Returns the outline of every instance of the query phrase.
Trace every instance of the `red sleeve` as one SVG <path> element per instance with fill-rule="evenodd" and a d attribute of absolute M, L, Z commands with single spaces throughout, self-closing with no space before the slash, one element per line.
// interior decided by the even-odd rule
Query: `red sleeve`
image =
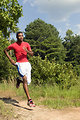
<path fill-rule="evenodd" d="M 8 46 L 9 51 L 10 50 L 13 49 L 13 45 L 12 44 Z"/>
<path fill-rule="evenodd" d="M 31 48 L 28 42 L 27 45 L 27 49 L 30 50 L 31 50 Z"/>

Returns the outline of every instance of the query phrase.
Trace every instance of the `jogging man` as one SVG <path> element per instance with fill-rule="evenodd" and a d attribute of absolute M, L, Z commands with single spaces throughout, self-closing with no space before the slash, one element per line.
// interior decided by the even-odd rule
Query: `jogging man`
<path fill-rule="evenodd" d="M 8 46 L 4 51 L 6 55 L 10 61 L 14 66 L 17 66 L 18 72 L 22 79 L 23 87 L 25 92 L 28 99 L 28 103 L 27 104 L 31 107 L 35 107 L 35 105 L 30 97 L 28 89 L 28 86 L 26 85 L 29 85 L 31 81 L 31 65 L 28 60 L 27 57 L 27 53 L 32 56 L 33 56 L 33 51 L 32 51 L 30 46 L 29 43 L 23 41 L 23 33 L 21 32 L 19 32 L 16 34 L 17 42 L 14 43 Z M 15 55 L 16 59 L 16 62 L 14 61 L 8 53 L 9 50 L 14 50 Z M 20 84 L 20 80 L 18 78 L 17 81 L 16 87 L 18 88 Z"/>

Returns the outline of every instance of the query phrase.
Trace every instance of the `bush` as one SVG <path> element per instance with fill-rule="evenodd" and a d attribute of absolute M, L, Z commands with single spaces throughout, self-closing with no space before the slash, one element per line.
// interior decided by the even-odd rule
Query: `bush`
<path fill-rule="evenodd" d="M 47 84 L 56 85 L 60 86 L 60 88 L 70 88 L 70 87 L 75 85 L 76 83 L 77 85 L 77 77 L 76 73 L 74 73 L 72 65 L 68 63 L 67 64 L 63 64 L 63 65 L 56 63 L 53 59 L 51 63 L 46 57 L 43 61 L 40 56 L 36 56 L 35 58 L 35 56 L 31 58 L 30 59 L 32 66 L 32 82 L 37 85 Z"/>

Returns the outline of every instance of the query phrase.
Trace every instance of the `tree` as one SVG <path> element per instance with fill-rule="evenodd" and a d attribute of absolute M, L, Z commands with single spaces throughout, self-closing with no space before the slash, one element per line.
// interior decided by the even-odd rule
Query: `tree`
<path fill-rule="evenodd" d="M 4 79 L 8 80 L 9 78 L 14 77 L 15 77 L 16 73 L 16 69 L 12 66 L 7 58 L 6 56 L 5 58 L 4 49 L 5 48 L 10 44 L 8 39 L 7 39 L 9 36 L 10 32 L 14 32 L 18 30 L 17 25 L 19 19 L 22 15 L 22 6 L 19 5 L 17 0 L 0 0 L 0 78 L 1 80 Z"/>
<path fill-rule="evenodd" d="M 65 39 L 64 43 L 63 41 L 64 49 L 65 47 L 67 52 L 66 53 L 66 57 L 65 61 L 68 62 L 70 62 L 74 67 L 74 69 L 75 67 L 79 76 L 80 72 L 80 36 L 78 35 L 73 35 L 73 31 L 72 33 L 71 31 L 69 32 L 69 29 L 66 33 L 67 33 L 69 34 L 66 34 Z"/>
<path fill-rule="evenodd" d="M 74 36 L 73 41 L 71 42 L 69 54 L 69 60 L 72 61 L 73 66 L 74 65 L 80 65 L 80 36 L 79 35 L 75 35 L 77 36 Z"/>
<path fill-rule="evenodd" d="M 53 25 L 45 23 L 45 22 L 38 18 L 36 21 L 35 19 L 33 23 L 32 21 L 29 25 L 26 26 L 25 33 L 25 38 L 24 40 L 29 42 L 33 50 L 35 55 L 37 56 L 39 54 L 42 58 L 43 60 L 45 57 L 46 55 L 50 61 L 51 60 L 54 58 L 58 61 L 61 61 L 59 60 L 65 58 L 63 57 L 64 55 L 63 50 L 64 52 L 64 48 L 62 44 L 62 41 L 59 36 L 59 32 L 57 30 Z"/>
<path fill-rule="evenodd" d="M 63 44 L 67 51 L 67 55 L 66 53 L 67 57 L 66 61 L 71 61 L 78 60 L 76 62 L 80 63 L 79 62 L 79 58 L 80 44 L 80 36 L 78 35 L 73 35 L 73 32 L 70 30 L 69 29 L 66 33 L 66 35 L 64 39 L 66 40 L 63 42 Z"/>
<path fill-rule="evenodd" d="M 66 32 L 66 37 L 65 35 L 63 44 L 67 51 L 70 49 L 70 45 L 72 40 L 73 40 L 73 33 L 69 28 Z"/>
<path fill-rule="evenodd" d="M 22 6 L 20 6 L 17 0 L 0 0 L 0 29 L 5 37 L 9 35 L 9 32 L 15 32 L 18 28 L 17 29 L 17 24 L 19 19 L 22 15 Z"/>
<path fill-rule="evenodd" d="M 9 43 L 7 39 L 5 38 L 4 37 L 1 31 L 0 32 L 0 82 L 5 79 L 8 80 L 9 78 L 14 76 L 15 78 L 15 74 L 16 70 L 14 66 L 12 66 L 8 59 L 5 55 L 4 52 L 4 48 L 9 45 Z M 14 70 L 13 71 L 13 69 L 14 69 Z"/>
<path fill-rule="evenodd" d="M 66 56 L 65 61 L 69 61 L 69 56 L 68 58 L 70 50 L 72 41 L 73 41 L 73 33 L 69 28 L 66 32 L 66 37 L 65 35 L 63 43 L 65 50 L 66 48 Z"/>

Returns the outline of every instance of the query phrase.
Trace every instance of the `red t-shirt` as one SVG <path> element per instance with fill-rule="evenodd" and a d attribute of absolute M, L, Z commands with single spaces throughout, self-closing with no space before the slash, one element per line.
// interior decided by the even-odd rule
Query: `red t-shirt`
<path fill-rule="evenodd" d="M 25 48 L 26 46 L 27 50 L 31 50 L 31 48 L 29 44 L 30 43 L 24 42 L 21 43 L 21 44 L 17 42 L 14 43 L 8 46 L 8 47 L 9 50 L 13 49 L 15 54 L 16 60 L 18 62 L 28 62 L 27 56 L 27 52 L 23 49 L 24 46 Z"/>

